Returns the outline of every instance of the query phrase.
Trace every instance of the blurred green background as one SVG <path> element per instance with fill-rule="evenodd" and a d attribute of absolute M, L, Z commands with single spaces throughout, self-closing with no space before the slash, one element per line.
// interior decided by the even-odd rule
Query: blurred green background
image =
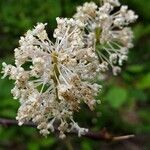
<path fill-rule="evenodd" d="M 134 41 L 135 47 L 130 51 L 128 62 L 124 65 L 122 73 L 116 77 L 110 76 L 108 80 L 103 82 L 103 88 L 98 97 L 100 97 L 102 104 L 96 107 L 96 111 L 92 112 L 83 108 L 80 114 L 76 114 L 76 118 L 81 126 L 87 127 L 95 131 L 99 131 L 105 127 L 112 133 L 116 135 L 133 134 L 137 135 L 135 139 L 117 143 L 108 143 L 97 141 L 93 141 L 83 137 L 79 138 L 75 136 L 68 136 L 67 139 L 63 140 L 58 139 L 57 136 L 51 135 L 45 138 L 40 135 L 36 129 L 25 127 L 19 127 L 15 126 L 9 127 L 4 127 L 0 126 L 0 149 L 25 150 L 53 149 L 60 150 L 66 149 L 71 150 L 76 150 L 80 149 L 85 150 L 93 150 L 97 149 L 107 150 L 111 149 L 118 150 L 146 150 L 150 149 L 149 139 L 150 139 L 150 94 L 150 50 L 149 52 L 150 44 L 150 13 L 149 15 L 150 7 L 150 0 L 121 0 L 122 4 L 126 4 L 139 15 L 139 19 L 133 26 L 135 37 Z M 13 49 L 18 46 L 18 41 L 21 35 L 23 35 L 27 30 L 32 28 L 38 22 L 47 22 L 48 26 L 47 30 L 51 39 L 53 31 L 56 26 L 55 18 L 58 16 L 65 17 L 71 17 L 75 12 L 76 6 L 83 4 L 86 0 L 0 0 L 0 63 L 4 61 L 9 62 L 13 62 Z M 11 118 L 15 118 L 17 110 L 19 106 L 18 102 L 12 98 L 10 91 L 13 85 L 13 82 L 7 79 L 3 80 L 0 80 L 0 117 Z M 99 3 L 99 0 L 94 1 Z"/>

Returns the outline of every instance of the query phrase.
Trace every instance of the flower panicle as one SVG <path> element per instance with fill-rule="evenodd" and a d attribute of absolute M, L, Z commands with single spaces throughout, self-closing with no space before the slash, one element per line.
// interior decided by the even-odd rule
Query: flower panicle
<path fill-rule="evenodd" d="M 82 5 L 84 6 L 81 6 L 77 7 L 77 11 L 74 17 L 76 20 L 80 20 L 84 25 L 85 30 L 84 35 L 87 47 L 93 47 L 95 50 L 98 56 L 100 63 L 100 69 L 104 71 L 104 72 L 108 70 L 111 66 L 114 76 L 121 72 L 121 65 L 122 67 L 124 60 L 125 62 L 128 58 L 128 50 L 133 47 L 133 42 L 132 44 L 133 37 L 133 33 L 130 27 L 128 27 L 129 24 L 135 22 L 135 21 L 138 17 L 134 12 L 134 11 L 128 9 L 128 6 L 125 5 L 121 6 L 119 1 L 117 0 L 102 0 L 102 4 L 99 8 L 94 2 L 87 3 L 87 2 Z M 115 7 L 119 7 L 116 10 Z"/>
<path fill-rule="evenodd" d="M 16 119 L 18 120 L 18 124 L 21 125 L 30 120 L 36 124 L 41 133 L 45 136 L 55 131 L 55 124 L 57 122 L 60 138 L 65 138 L 65 132 L 77 129 L 79 137 L 80 136 L 89 130 L 80 127 L 73 119 L 74 112 L 79 112 L 82 103 L 87 104 L 90 109 L 94 110 L 96 103 L 101 103 L 95 98 L 102 86 L 94 82 L 94 78 L 99 77 L 100 80 L 103 80 L 105 74 L 111 65 L 114 75 L 116 75 L 121 71 L 120 67 L 127 58 L 128 50 L 133 46 L 132 42 L 133 34 L 131 30 L 127 25 L 135 21 L 137 17 L 132 10 L 128 10 L 127 6 L 120 6 L 119 0 L 103 0 L 100 8 L 95 3 L 91 2 L 78 7 L 76 13 L 73 18 L 56 18 L 57 23 L 57 27 L 54 31 L 53 36 L 56 42 L 52 42 L 48 37 L 45 27 L 48 24 L 38 23 L 32 30 L 28 30 L 25 35 L 20 37 L 19 43 L 19 47 L 14 49 L 15 65 L 13 65 L 2 63 L 2 67 L 3 78 L 9 75 L 9 79 L 14 80 L 14 88 L 10 91 L 13 95 L 14 99 L 19 99 L 20 105 Z M 114 7 L 120 7 L 120 10 L 114 13 L 111 13 Z"/>

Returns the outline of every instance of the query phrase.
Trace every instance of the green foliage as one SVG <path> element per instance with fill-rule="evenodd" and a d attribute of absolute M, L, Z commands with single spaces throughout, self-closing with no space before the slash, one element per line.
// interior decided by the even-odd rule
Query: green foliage
<path fill-rule="evenodd" d="M 139 73 L 143 71 L 144 70 L 144 66 L 142 65 L 131 65 L 129 66 L 128 66 L 127 70 L 132 73 Z"/>
<path fill-rule="evenodd" d="M 150 112 L 149 107 L 149 102 L 150 95 L 149 91 L 150 87 L 150 54 L 149 50 L 150 44 L 149 45 L 150 37 L 150 28 L 149 24 L 150 18 L 149 12 L 150 8 L 150 0 L 122 0 L 123 3 L 129 5 L 129 7 L 136 11 L 139 15 L 139 19 L 133 26 L 135 37 L 134 41 L 135 47 L 129 52 L 129 60 L 124 66 L 123 71 L 119 76 L 115 77 L 110 76 L 104 84 L 102 91 L 98 97 L 102 103 L 96 107 L 96 112 L 90 112 L 84 105 L 81 113 L 76 116 L 76 118 L 81 125 L 98 131 L 105 127 L 114 134 L 139 134 L 150 133 L 150 121 L 149 116 Z M 47 22 L 49 27 L 50 27 L 48 31 L 50 38 L 52 37 L 52 32 L 56 25 L 55 18 L 58 16 L 69 17 L 73 15 L 77 6 L 86 1 L 87 0 L 43 0 L 0 0 L 0 52 L 1 58 L 0 63 L 4 62 L 13 62 L 13 58 L 12 56 L 13 50 L 18 44 L 19 37 L 25 33 L 28 29 L 33 27 L 38 22 Z M 15 126 L 9 127 L 0 127 L 0 149 L 12 149 L 13 145 L 15 149 L 27 149 L 31 150 L 46 149 L 65 149 L 70 143 L 66 144 L 68 140 L 64 141 L 60 141 L 54 136 L 49 136 L 46 138 L 39 135 L 36 129 L 32 128 Z M 3 80 L 0 80 L 0 117 L 15 118 L 19 104 L 18 100 L 13 100 L 10 91 L 13 85 L 13 82 L 7 79 Z M 94 142 L 83 138 L 75 138 L 74 136 L 70 139 L 72 146 L 76 149 L 90 150 L 99 148 L 102 144 L 98 142 Z M 95 0 L 98 4 L 100 0 Z"/>
<path fill-rule="evenodd" d="M 149 73 L 145 75 L 137 82 L 137 88 L 143 89 L 147 89 L 150 88 L 150 73 Z"/>
<path fill-rule="evenodd" d="M 114 108 L 119 108 L 120 107 L 126 102 L 127 98 L 127 90 L 123 88 L 119 87 L 111 87 L 113 88 L 109 89 L 108 93 L 106 94 L 106 98 L 110 105 Z"/>
<path fill-rule="evenodd" d="M 81 145 L 82 149 L 83 150 L 92 150 L 91 144 L 87 141 L 82 141 Z"/>

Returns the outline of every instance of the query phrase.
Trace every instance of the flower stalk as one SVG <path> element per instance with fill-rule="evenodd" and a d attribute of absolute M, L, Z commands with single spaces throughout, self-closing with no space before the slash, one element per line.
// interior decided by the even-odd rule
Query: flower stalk
<path fill-rule="evenodd" d="M 60 101 L 59 99 L 58 92 L 58 88 L 57 90 L 59 82 L 60 81 L 58 81 L 60 73 L 59 74 L 58 63 L 58 58 L 57 60 L 58 55 L 54 50 L 51 54 L 51 56 L 53 67 L 53 75 L 50 77 L 53 79 L 56 89 L 55 87 L 56 93 L 56 100 L 59 101 Z"/>

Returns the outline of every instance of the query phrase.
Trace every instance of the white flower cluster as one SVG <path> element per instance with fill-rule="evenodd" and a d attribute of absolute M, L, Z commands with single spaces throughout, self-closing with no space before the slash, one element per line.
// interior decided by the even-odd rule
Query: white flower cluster
<path fill-rule="evenodd" d="M 65 133 L 73 130 L 77 131 L 79 136 L 80 136 L 89 130 L 81 128 L 78 125 L 73 119 L 73 114 L 75 111 L 79 111 L 81 102 L 83 102 L 87 104 L 92 111 L 94 109 L 96 102 L 95 97 L 102 86 L 92 82 L 91 81 L 94 77 L 99 76 L 109 68 L 108 64 L 110 64 L 115 75 L 120 71 L 119 65 L 122 65 L 122 62 L 127 59 L 128 48 L 132 47 L 132 31 L 128 28 L 126 26 L 137 18 L 133 11 L 127 10 L 127 6 L 123 6 L 115 13 L 111 13 L 115 6 L 119 6 L 121 4 L 116 0 L 105 0 L 100 8 L 93 2 L 84 4 L 84 5 L 77 8 L 77 12 L 74 16 L 74 19 L 60 18 L 56 18 L 57 23 L 57 27 L 54 32 L 55 43 L 49 40 L 48 36 L 45 30 L 46 24 L 38 23 L 33 30 L 29 30 L 25 35 L 20 38 L 19 47 L 14 50 L 15 54 L 15 65 L 8 65 L 5 63 L 2 64 L 3 68 L 2 72 L 4 77 L 9 76 L 10 79 L 15 80 L 15 85 L 11 92 L 15 99 L 19 99 L 20 103 L 20 107 L 16 118 L 20 125 L 30 120 L 37 124 L 37 128 L 39 129 L 41 134 L 45 135 L 55 131 L 54 126 L 58 126 L 57 129 L 60 133 L 60 138 L 65 138 Z"/>
<path fill-rule="evenodd" d="M 119 8 L 115 8 L 120 6 L 120 4 L 118 0 L 103 0 L 102 3 L 103 3 L 101 7 L 98 7 L 94 2 L 86 3 L 82 6 L 77 7 L 77 12 L 74 16 L 74 18 L 81 21 L 84 25 L 84 35 L 85 40 L 87 43 L 87 47 L 92 47 L 97 54 L 100 62 L 100 66 L 101 70 L 106 71 L 110 65 L 111 69 L 112 68 L 114 76 L 115 75 L 117 75 L 121 70 L 120 66 L 123 64 L 123 61 L 127 60 L 128 49 L 133 47 L 133 43 L 132 45 L 133 34 L 131 30 L 127 25 L 130 23 L 134 22 L 138 17 L 132 10 L 128 10 L 128 7 L 123 5 Z"/>

